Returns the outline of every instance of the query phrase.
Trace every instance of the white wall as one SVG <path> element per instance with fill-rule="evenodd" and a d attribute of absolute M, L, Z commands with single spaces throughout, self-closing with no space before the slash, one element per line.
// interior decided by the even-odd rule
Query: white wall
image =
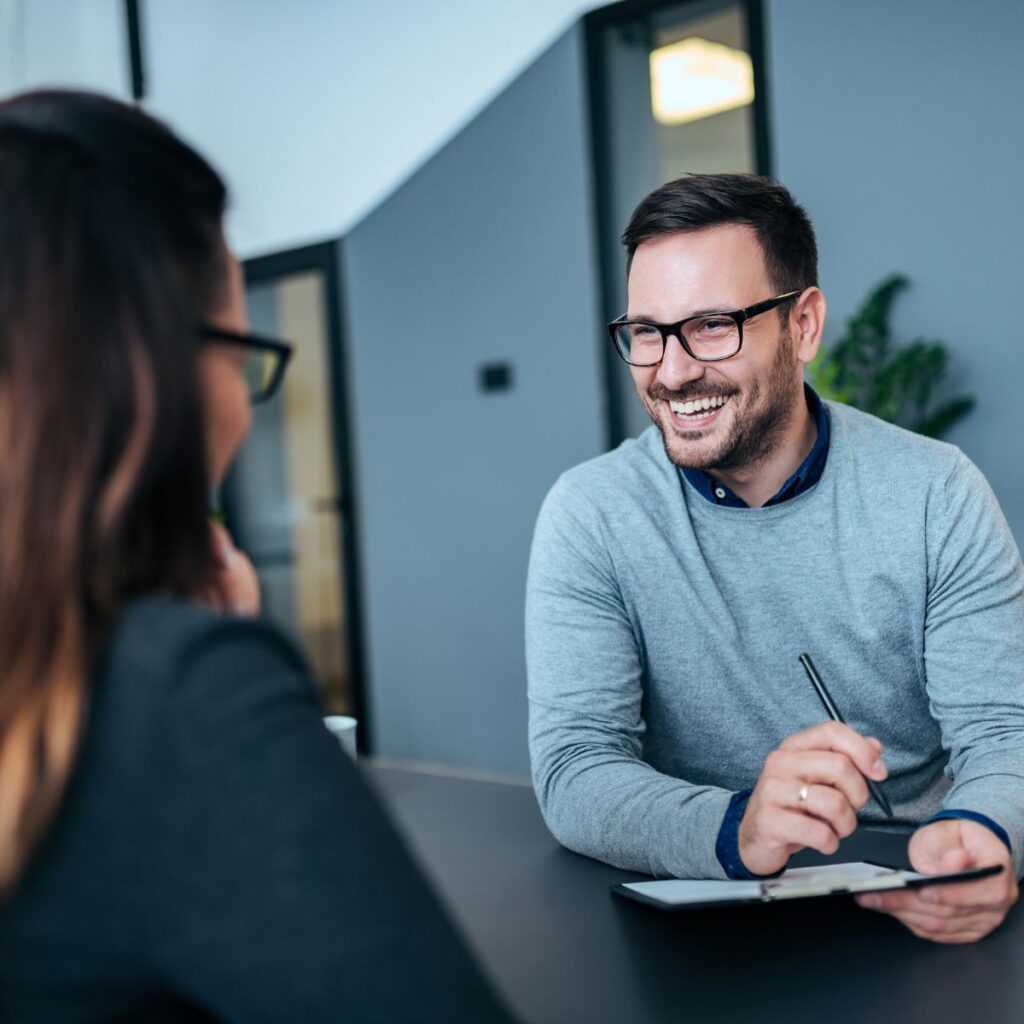
<path fill-rule="evenodd" d="M 0 0 L 0 95 L 40 85 L 68 86 L 103 91 L 125 98 L 130 94 L 126 38 L 124 30 L 123 0 Z"/>
<path fill-rule="evenodd" d="M 229 236 L 241 256 L 257 255 L 344 233 L 380 202 L 508 84 L 592 4 L 581 0 L 274 0 L 141 0 L 149 95 L 145 105 L 200 148 L 227 177 L 235 200 L 228 224 Z M 122 0 L 0 0 L 0 93 L 43 84 L 80 85 L 129 98 Z"/>

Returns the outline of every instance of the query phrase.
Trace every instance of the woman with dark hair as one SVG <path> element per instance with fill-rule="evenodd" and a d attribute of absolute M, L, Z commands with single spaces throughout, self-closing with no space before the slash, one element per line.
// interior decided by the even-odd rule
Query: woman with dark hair
<path fill-rule="evenodd" d="M 240 269 L 222 239 L 225 187 L 207 163 L 159 123 L 135 109 L 98 96 L 50 90 L 0 102 L 0 1017 L 6 1021 L 176 1020 L 285 1021 L 501 1021 L 507 1018 L 352 764 L 323 726 L 316 691 L 298 654 L 269 626 L 230 613 L 253 604 L 252 579 L 226 568 L 207 517 L 207 498 L 249 428 L 249 399 L 274 387 L 287 356 L 247 336 Z"/>

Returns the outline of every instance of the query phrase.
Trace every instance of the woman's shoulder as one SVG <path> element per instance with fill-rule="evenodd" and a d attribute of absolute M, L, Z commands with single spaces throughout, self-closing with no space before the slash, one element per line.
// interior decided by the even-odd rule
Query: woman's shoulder
<path fill-rule="evenodd" d="M 105 708 L 105 715 L 136 718 L 164 714 L 171 720 L 186 718 L 195 726 L 205 718 L 238 712 L 272 695 L 316 702 L 318 698 L 304 658 L 282 632 L 264 620 L 224 615 L 197 603 L 166 596 L 146 596 L 124 606 L 109 631 L 93 675 L 95 702 Z"/>
<path fill-rule="evenodd" d="M 306 671 L 304 658 L 282 632 L 264 619 L 227 615 L 199 603 L 169 596 L 146 596 L 131 601 L 122 608 L 107 636 L 101 659 L 108 668 L 123 668 L 155 675 L 174 674 L 219 647 L 229 646 L 237 651 L 247 651 L 284 660 L 300 671 Z"/>

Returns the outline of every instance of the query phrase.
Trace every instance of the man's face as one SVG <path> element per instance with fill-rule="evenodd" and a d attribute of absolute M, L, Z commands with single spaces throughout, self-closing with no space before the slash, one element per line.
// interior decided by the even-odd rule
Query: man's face
<path fill-rule="evenodd" d="M 654 367 L 630 367 L 638 395 L 663 437 L 667 455 L 678 467 L 731 472 L 754 468 L 777 450 L 802 397 L 802 369 L 788 325 L 784 328 L 775 309 L 753 318 L 743 325 L 743 346 L 736 356 L 710 364 L 691 358 L 675 336 L 669 339 L 662 362 Z M 628 282 L 628 316 L 672 323 L 699 312 L 733 311 L 770 298 L 776 293 L 768 279 L 760 244 L 752 229 L 744 225 L 727 225 L 666 235 L 641 244 L 635 251 Z M 687 413 L 684 403 L 699 399 L 713 400 L 710 408 Z"/>

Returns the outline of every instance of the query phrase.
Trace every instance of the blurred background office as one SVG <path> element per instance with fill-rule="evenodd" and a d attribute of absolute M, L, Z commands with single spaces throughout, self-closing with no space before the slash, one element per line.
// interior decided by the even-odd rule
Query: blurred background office
<path fill-rule="evenodd" d="M 258 411 L 253 434 L 217 500 L 260 573 L 267 613 L 304 644 L 333 710 L 359 716 L 363 750 L 384 757 L 523 778 L 528 770 L 521 604 L 535 512 L 558 473 L 642 430 L 647 424 L 602 326 L 623 311 L 625 294 L 618 235 L 634 204 L 651 188 L 686 171 L 757 171 L 778 176 L 807 208 L 819 233 L 822 284 L 830 303 L 827 344 L 875 284 L 896 271 L 911 281 L 892 309 L 894 337 L 944 339 L 951 355 L 948 391 L 973 393 L 977 406 L 948 433 L 988 475 L 1019 542 L 1024 533 L 1024 478 L 1018 444 L 1024 350 L 1016 304 L 1024 279 L 1024 216 L 1018 197 L 1022 142 L 1024 6 L 1019 0 L 865 0 L 857 4 L 796 0 L 630 0 L 604 8 L 572 0 L 380 0 L 173 0 L 0 0 L 0 95 L 44 84 L 83 87 L 138 101 L 209 155 L 233 187 L 229 240 L 245 261 L 253 326 L 299 343 L 282 395 Z"/>

